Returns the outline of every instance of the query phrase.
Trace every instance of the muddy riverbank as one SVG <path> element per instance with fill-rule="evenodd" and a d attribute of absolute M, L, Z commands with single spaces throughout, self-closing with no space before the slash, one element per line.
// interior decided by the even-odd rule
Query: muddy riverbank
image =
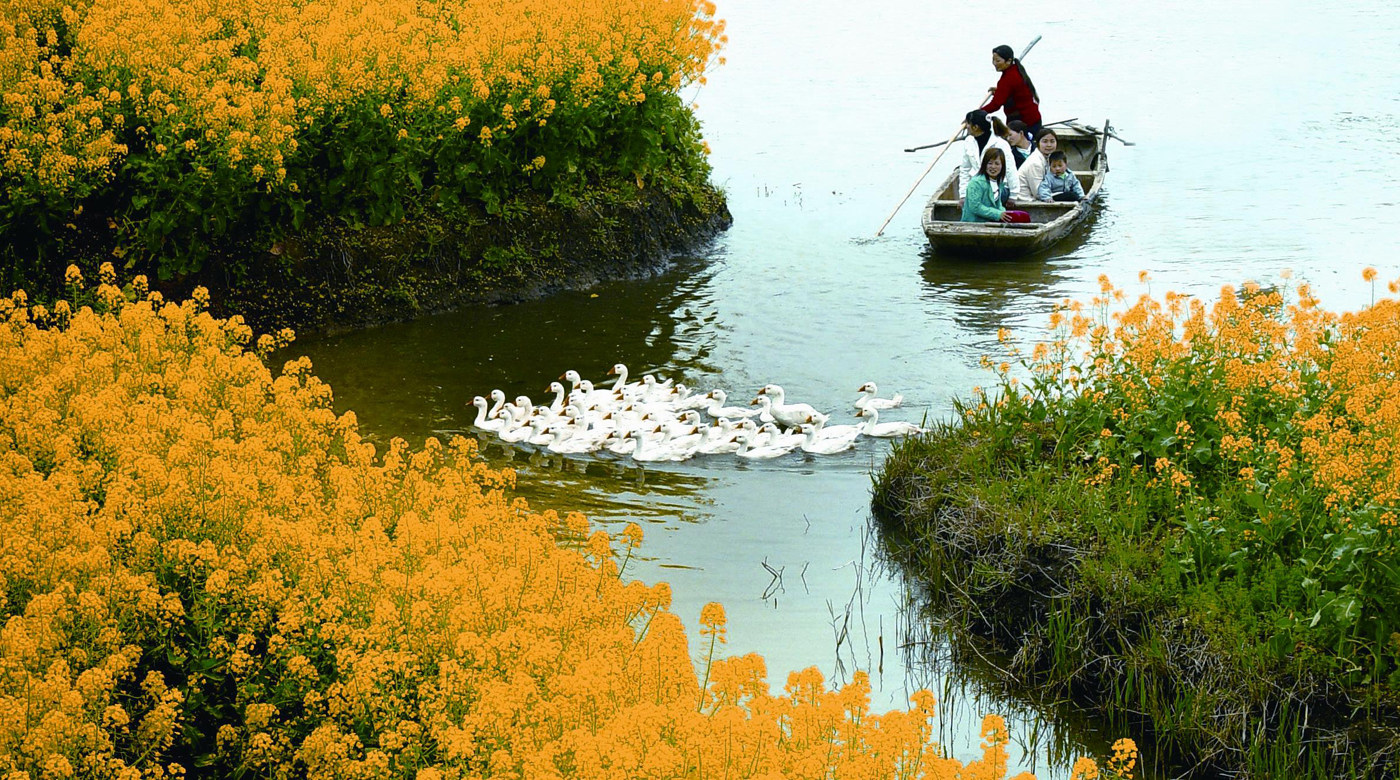
<path fill-rule="evenodd" d="M 239 313 L 259 332 L 290 326 L 300 334 L 333 334 L 448 311 L 462 306 L 513 303 L 536 299 L 559 291 L 585 289 L 604 281 L 650 277 L 668 268 L 673 257 L 698 251 L 733 222 L 723 192 L 707 184 L 665 190 L 626 183 L 600 187 L 569 207 L 528 199 L 507 213 L 492 215 L 482 211 L 464 220 L 408 219 L 391 226 L 367 227 L 329 219 L 259 250 L 267 256 L 254 263 L 224 262 L 196 281 L 209 286 L 217 313 Z"/>

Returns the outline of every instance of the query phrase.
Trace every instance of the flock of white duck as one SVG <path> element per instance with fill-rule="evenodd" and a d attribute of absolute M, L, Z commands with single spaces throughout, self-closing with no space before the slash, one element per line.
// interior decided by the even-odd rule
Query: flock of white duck
<path fill-rule="evenodd" d="M 609 388 L 600 388 L 571 369 L 548 387 L 555 397 L 548 405 L 533 405 L 528 396 L 518 396 L 511 404 L 500 389 L 472 400 L 478 412 L 472 426 L 510 443 L 525 443 L 563 454 L 608 452 L 643 462 L 683 461 L 699 455 L 731 453 L 746 459 L 774 459 L 795 450 L 820 455 L 850 450 L 859 436 L 890 438 L 920 433 L 924 430 L 909 422 L 879 422 L 879 410 L 900 407 L 902 395 L 880 399 L 875 382 L 862 384 L 855 406 L 861 424 L 828 426 L 829 416 L 804 403 L 788 403 L 782 386 L 766 384 L 747 407 L 727 406 L 728 394 L 720 389 L 697 395 L 688 387 L 648 375 L 629 383 L 627 366 L 617 363 L 608 374 L 616 377 Z"/>

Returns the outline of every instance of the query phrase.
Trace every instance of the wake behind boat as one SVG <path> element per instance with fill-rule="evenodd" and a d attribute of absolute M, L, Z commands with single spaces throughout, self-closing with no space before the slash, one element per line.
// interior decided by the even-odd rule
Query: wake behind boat
<path fill-rule="evenodd" d="M 1086 126 L 1070 124 L 1057 131 L 1060 151 L 1065 152 L 1069 169 L 1079 180 L 1085 194 L 1084 199 L 1076 203 L 1044 202 L 1017 203 L 1015 208 L 1029 213 L 1031 221 L 1027 223 L 982 223 L 961 221 L 962 209 L 958 201 L 958 169 L 954 169 L 927 203 L 922 216 L 923 229 L 933 248 L 941 253 L 990 258 L 1018 257 L 1048 248 L 1085 220 L 1095 206 L 1108 169 L 1105 147 L 1112 129 L 1106 120 L 1102 133 L 1096 133 Z"/>

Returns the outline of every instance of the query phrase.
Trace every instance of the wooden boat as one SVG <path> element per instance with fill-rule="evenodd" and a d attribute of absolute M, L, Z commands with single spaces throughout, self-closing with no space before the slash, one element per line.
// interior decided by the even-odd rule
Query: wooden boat
<path fill-rule="evenodd" d="M 1058 138 L 1058 149 L 1065 152 L 1070 171 L 1078 177 L 1087 197 L 1079 203 L 1040 202 L 1016 203 L 1015 208 L 1030 213 L 1030 223 L 977 223 L 960 221 L 962 210 L 958 202 L 958 170 L 954 169 L 928 202 L 923 212 L 922 225 L 932 247 L 941 253 L 991 258 L 1004 258 L 1025 255 L 1048 248 L 1084 221 L 1094 208 L 1108 170 L 1105 148 L 1111 129 L 1107 121 L 1102 131 L 1097 133 L 1088 127 L 1076 124 L 1054 127 Z"/>

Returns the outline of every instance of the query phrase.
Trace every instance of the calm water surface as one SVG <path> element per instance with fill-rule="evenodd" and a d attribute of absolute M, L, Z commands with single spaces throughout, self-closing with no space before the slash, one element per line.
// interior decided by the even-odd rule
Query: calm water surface
<path fill-rule="evenodd" d="M 597 379 L 615 362 L 680 378 L 698 388 L 725 387 L 741 404 L 767 381 L 847 422 L 855 388 L 868 379 L 907 398 L 896 419 L 944 418 L 952 399 L 989 380 L 977 359 L 997 352 L 996 331 L 1005 326 L 1023 343 L 1038 338 L 1054 301 L 1092 296 L 1101 273 L 1136 291 L 1138 271 L 1151 272 L 1151 288 L 1213 295 L 1221 284 L 1277 280 L 1284 269 L 1313 284 L 1330 309 L 1353 308 L 1371 299 L 1360 271 L 1374 265 L 1385 280 L 1400 275 L 1394 238 L 1400 223 L 1400 71 L 1393 64 L 1400 35 L 1400 5 L 1376 1 L 1329 7 L 1300 3 L 1028 3 L 994 17 L 967 4 L 904 0 L 865 5 L 824 0 L 766 0 L 722 5 L 729 27 L 728 60 L 694 96 L 714 152 L 715 180 L 727 189 L 736 222 L 705 257 L 682 259 L 670 274 L 646 282 L 608 285 L 531 304 L 461 312 L 298 345 L 335 389 L 338 408 L 356 410 L 364 428 L 381 441 L 465 432 L 472 396 L 497 388 L 542 400 L 546 385 L 570 367 Z M 869 484 L 889 445 L 866 439 L 841 456 L 742 464 L 728 457 L 642 470 L 622 464 L 488 452 L 521 471 L 521 490 L 537 507 L 580 508 L 608 527 L 636 520 L 646 528 L 645 557 L 630 574 L 673 584 L 674 608 L 693 630 L 703 603 L 721 600 L 729 615 L 729 653 L 763 653 L 776 688 L 792 670 L 816 664 L 834 681 L 869 670 L 877 707 L 903 706 L 912 690 L 931 685 L 940 698 L 941 740 L 956 756 L 974 757 L 982 713 L 1005 712 L 1016 730 L 1012 767 L 1063 778 L 1068 772 L 1059 749 L 1102 751 L 1102 737 L 1083 727 L 1052 728 L 1025 703 L 995 695 L 936 661 L 941 648 L 925 640 L 910 584 L 882 564 L 869 524 Z M 918 228 L 919 206 L 953 164 L 945 158 L 879 240 L 869 238 L 936 152 L 905 154 L 903 147 L 945 139 L 994 79 L 989 50 L 1001 42 L 1020 48 L 1037 34 L 1044 37 L 1025 62 L 1041 93 L 1046 121 L 1074 117 L 1098 125 L 1107 117 L 1136 147 L 1111 146 L 1105 201 L 1088 227 L 1046 255 L 1015 262 L 979 263 L 934 256 Z"/>

